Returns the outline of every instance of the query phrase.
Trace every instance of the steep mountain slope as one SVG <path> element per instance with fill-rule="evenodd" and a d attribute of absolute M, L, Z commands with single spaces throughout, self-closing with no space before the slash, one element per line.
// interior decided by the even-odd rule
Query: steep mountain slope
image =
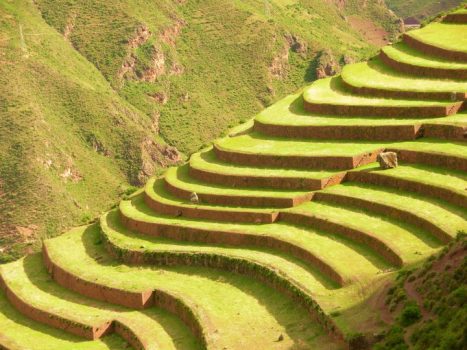
<path fill-rule="evenodd" d="M 455 323 L 446 316 L 459 309 L 464 300 L 465 248 L 462 237 L 467 228 L 467 114 L 464 109 L 467 97 L 467 11 L 463 10 L 403 36 L 402 41 L 384 49 L 371 60 L 345 66 L 339 76 L 319 80 L 270 106 L 251 120 L 192 156 L 186 164 L 168 169 L 162 177 L 152 177 L 141 191 L 134 193 L 90 225 L 78 227 L 58 237 L 45 240 L 41 251 L 0 267 L 0 345 L 9 349 L 28 349 L 33 338 L 36 350 L 55 348 L 71 349 L 79 339 L 91 340 L 96 349 L 121 348 L 123 340 L 133 349 L 364 349 L 382 340 L 381 347 L 405 349 L 406 339 L 419 348 L 438 345 L 461 346 L 466 330 L 464 309 L 455 314 Z M 405 272 L 427 261 L 456 239 L 463 243 L 442 259 L 408 279 L 403 289 L 416 301 L 403 306 L 399 319 L 397 310 L 404 296 L 399 289 L 394 297 L 375 295 Z M 404 331 L 396 327 L 386 335 L 385 331 L 395 316 L 403 327 L 420 319 L 420 313 L 428 317 L 420 328 Z M 445 326 L 449 329 L 439 342 L 428 339 Z M 423 290 L 429 283 L 440 284 L 443 280 L 450 286 Z M 398 162 L 384 163 L 396 154 Z M 452 310 L 442 310 L 444 300 Z M 422 310 L 419 298 L 427 298 Z"/>
<path fill-rule="evenodd" d="M 159 121 L 161 136 L 182 152 L 191 153 L 216 137 L 230 125 L 235 125 L 283 94 L 295 89 L 305 81 L 315 78 L 315 59 L 322 50 L 328 49 L 338 63 L 344 53 L 356 58 L 367 55 L 375 49 L 351 24 L 364 21 L 386 33 L 388 39 L 399 29 L 397 19 L 390 15 L 384 4 L 359 0 L 345 1 L 306 1 L 260 0 L 252 1 L 224 0 L 158 1 L 156 6 L 150 1 L 122 0 L 110 3 L 102 0 L 80 1 L 62 1 L 38 0 L 38 6 L 47 22 L 66 35 L 76 49 L 98 68 L 119 92 L 138 108 Z"/>
<path fill-rule="evenodd" d="M 4 249 L 8 242 L 32 243 L 42 234 L 52 235 L 71 225 L 86 222 L 113 203 L 118 196 L 126 191 L 130 183 L 137 184 L 153 173 L 155 168 L 167 164 L 166 147 L 151 127 L 151 120 L 118 95 L 95 67 L 80 55 L 54 30 L 45 23 L 36 9 L 29 1 L 4 1 L 0 4 L 1 18 L 1 37 L 0 94 L 1 102 L 0 135 L 0 244 Z M 144 168 L 149 168 L 148 174 L 144 174 Z"/>
<path fill-rule="evenodd" d="M 356 58 L 368 55 L 377 48 L 366 40 L 383 41 L 397 32 L 397 22 L 384 5 L 359 0 L 345 1 L 239 1 L 174 1 L 118 0 L 61 1 L 39 0 L 33 2 L 8 0 L 1 3 L 2 85 L 0 89 L 2 116 L 0 123 L 0 260 L 10 259 L 40 236 L 56 234 L 65 227 L 85 222 L 112 204 L 133 185 L 142 185 L 146 179 L 181 158 L 177 149 L 166 145 L 164 139 L 184 153 L 190 153 L 219 135 L 229 126 L 247 118 L 267 104 L 315 77 L 317 67 L 322 74 L 336 70 L 344 54 Z M 364 28 L 372 28 L 372 38 L 368 39 L 362 34 Z M 9 244 L 20 242 L 16 248 Z"/>
<path fill-rule="evenodd" d="M 441 12 L 446 11 L 466 1 L 464 0 L 441 0 L 443 1 L 435 0 L 385 0 L 388 7 L 392 9 L 397 15 L 403 18 L 414 17 L 421 20 L 431 17 Z"/>

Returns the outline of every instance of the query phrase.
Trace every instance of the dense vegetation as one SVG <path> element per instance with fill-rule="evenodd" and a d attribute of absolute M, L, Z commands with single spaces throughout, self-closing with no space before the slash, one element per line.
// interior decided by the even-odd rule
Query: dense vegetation
<path fill-rule="evenodd" d="M 386 333 L 383 341 L 374 348 L 378 350 L 430 349 L 451 350 L 460 350 L 465 348 L 466 338 L 467 310 L 465 306 L 467 302 L 467 240 L 465 234 L 460 233 L 456 242 L 444 248 L 438 256 L 433 256 L 421 267 L 400 272 L 396 284 L 389 290 L 386 303 L 392 312 L 396 314 L 396 322 Z M 411 294 L 407 293 L 408 288 L 414 290 Z"/>

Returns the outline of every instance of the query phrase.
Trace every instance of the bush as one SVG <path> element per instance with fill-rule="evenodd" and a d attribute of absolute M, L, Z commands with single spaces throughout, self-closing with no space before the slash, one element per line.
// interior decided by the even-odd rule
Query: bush
<path fill-rule="evenodd" d="M 418 321 L 421 317 L 422 316 L 419 307 L 414 303 L 408 303 L 404 308 L 401 313 L 400 318 L 400 324 L 405 327 L 409 326 L 413 324 Z"/>

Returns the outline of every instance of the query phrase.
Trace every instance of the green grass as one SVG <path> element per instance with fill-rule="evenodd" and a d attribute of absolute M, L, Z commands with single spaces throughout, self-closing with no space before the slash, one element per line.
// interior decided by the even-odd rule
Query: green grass
<path fill-rule="evenodd" d="M 162 310 L 153 309 L 142 311 L 133 311 L 125 308 L 94 301 L 66 289 L 54 283 L 47 272 L 40 255 L 36 254 L 6 265 L 2 266 L 1 273 L 6 283 L 13 292 L 25 302 L 37 308 L 65 318 L 71 321 L 93 326 L 99 326 L 110 320 L 118 320 L 133 329 L 137 335 L 151 345 L 150 349 L 188 349 L 199 348 L 198 344 L 187 328 L 174 316 Z"/>
<path fill-rule="evenodd" d="M 13 236 L 16 243 L 21 241 L 16 228 L 33 225 L 35 233 L 33 239 L 52 236 L 71 226 L 82 224 L 112 206 L 131 184 L 141 183 L 138 177 L 143 163 L 140 144 L 144 139 L 153 140 L 160 147 L 164 143 L 151 132 L 151 120 L 120 97 L 111 87 L 99 70 L 82 56 L 53 29 L 46 24 L 32 2 L 22 1 L 2 1 L 0 5 L 0 15 L 4 20 L 0 23 L 2 60 L 0 79 L 1 86 L 0 133 L 0 176 L 2 185 L 0 203 L 0 236 Z M 19 38 L 19 24 L 23 30 L 24 44 Z M 67 169 L 72 171 L 73 176 L 65 179 Z M 156 163 L 150 158 L 144 161 L 149 165 Z M 154 153 L 153 157 L 162 159 L 162 155 Z M 14 247 L 10 255 L 15 256 Z"/>
<path fill-rule="evenodd" d="M 174 218 L 158 214 L 148 209 L 141 198 L 137 197 L 130 201 L 121 201 L 120 209 L 124 215 L 139 221 L 166 224 L 181 227 L 189 227 L 206 230 L 241 233 L 268 236 L 274 237 L 291 243 L 309 251 L 324 260 L 343 276 L 350 280 L 357 278 L 365 280 L 387 266 L 380 258 L 364 247 L 332 234 L 318 231 L 308 227 L 304 228 L 278 223 L 262 225 L 250 224 L 224 223 L 191 219 L 180 217 Z M 353 267 L 349 266 L 344 262 L 349 259 L 353 261 Z"/>
<path fill-rule="evenodd" d="M 88 341 L 78 337 L 28 319 L 11 306 L 2 290 L 0 293 L 0 329 L 9 331 L 3 333 L 0 337 L 0 344 L 12 349 L 27 349 L 48 350 L 52 349 L 75 350 L 122 350 L 127 349 L 127 343 L 118 336 L 114 335 L 106 336 L 102 340 L 92 341 Z"/>
<path fill-rule="evenodd" d="M 462 158 L 466 158 L 467 152 L 467 146 L 465 143 L 458 141 L 454 141 L 435 139 L 431 139 L 425 138 L 420 140 L 414 141 L 410 141 L 392 144 L 388 147 L 404 150 L 408 150 L 424 152 L 431 153 L 442 154 L 454 156 Z"/>
<path fill-rule="evenodd" d="M 386 176 L 408 180 L 422 183 L 432 185 L 437 187 L 444 188 L 466 195 L 467 183 L 467 177 L 465 173 L 458 171 L 449 170 L 418 164 L 404 164 L 392 169 L 382 170 L 381 169 L 378 164 L 372 164 L 367 167 L 361 169 L 369 170 Z"/>
<path fill-rule="evenodd" d="M 304 90 L 304 100 L 309 103 L 316 104 L 348 105 L 351 106 L 374 106 L 391 107 L 389 106 L 412 107 L 441 106 L 447 106 L 451 104 L 450 102 L 442 101 L 428 101 L 414 100 L 367 97 L 356 95 L 352 95 L 344 90 L 339 76 L 334 78 L 328 78 L 317 81 Z"/>
<path fill-rule="evenodd" d="M 438 200 L 406 192 L 386 188 L 361 184 L 346 183 L 324 190 L 329 193 L 339 194 L 362 199 L 391 206 L 415 214 L 436 225 L 453 237 L 460 231 L 467 229 L 466 214 L 460 209 Z"/>
<path fill-rule="evenodd" d="M 382 50 L 385 54 L 396 61 L 413 65 L 417 66 L 434 68 L 445 69 L 467 69 L 467 64 L 459 62 L 450 61 L 445 59 L 433 56 L 429 56 L 414 49 L 410 47 L 406 44 L 402 42 L 400 42 L 390 46 L 383 47 Z"/>
<path fill-rule="evenodd" d="M 95 244 L 99 239 L 99 230 L 97 226 L 77 229 L 47 243 L 52 260 L 60 266 L 66 266 L 69 271 L 85 279 L 126 290 L 139 291 L 158 288 L 196 302 L 196 311 L 203 314 L 217 331 L 210 336 L 213 348 L 234 348 L 240 345 L 249 349 L 259 344 L 269 344 L 276 349 L 287 349 L 298 343 L 302 343 L 308 346 L 324 341 L 329 342 L 317 325 L 310 318 L 305 311 L 283 296 L 259 283 L 246 277 L 205 268 L 178 267 L 161 269 L 153 267 L 133 267 L 120 264 L 112 260 L 105 252 L 102 244 Z M 285 338 L 282 342 L 275 343 L 280 334 Z M 261 320 L 260 325 L 256 320 Z"/>
<path fill-rule="evenodd" d="M 226 163 L 218 160 L 211 149 L 208 151 L 194 154 L 190 157 L 190 161 L 189 163 L 191 168 L 217 174 L 223 174 L 237 176 L 258 176 L 268 178 L 292 178 L 315 179 L 323 179 L 336 174 L 337 172 L 301 169 L 288 169 L 284 168 L 280 169 L 253 167 Z"/>
<path fill-rule="evenodd" d="M 308 191 L 271 190 L 258 188 L 233 188 L 225 186 L 212 184 L 191 178 L 189 174 L 189 165 L 185 165 L 177 168 L 170 168 L 165 175 L 165 181 L 175 187 L 181 189 L 191 192 L 195 192 L 198 194 L 211 194 L 235 196 L 252 197 L 291 198 L 303 195 L 305 195 L 310 192 Z"/>
<path fill-rule="evenodd" d="M 165 204 L 172 205 L 182 208 L 192 208 L 205 209 L 228 212 L 233 210 L 237 211 L 246 212 L 262 213 L 267 212 L 277 211 L 277 208 L 263 208 L 265 207 L 257 208 L 241 207 L 213 205 L 201 203 L 202 204 L 194 204 L 190 202 L 189 198 L 183 199 L 175 196 L 168 192 L 165 187 L 164 180 L 160 179 L 153 178 L 147 181 L 145 188 L 145 194 L 149 196 L 153 200 L 157 202 Z"/>
<path fill-rule="evenodd" d="M 465 25 L 461 24 L 439 23 L 432 23 L 421 29 L 409 32 L 408 35 L 422 42 L 448 50 L 467 53 L 467 39 L 465 35 Z"/>
<path fill-rule="evenodd" d="M 341 74 L 342 79 L 348 84 L 354 87 L 361 88 L 374 88 L 382 90 L 399 91 L 430 92 L 463 92 L 467 91 L 467 83 L 440 79 L 431 79 L 428 77 L 416 77 L 402 74 L 389 68 L 382 63 L 377 57 L 367 62 L 358 63 L 345 66 Z"/>
<path fill-rule="evenodd" d="M 125 0 L 110 4 L 104 0 L 90 0 L 85 3 L 74 1 L 64 3 L 48 0 L 39 0 L 38 5 L 47 23 L 62 33 L 68 22 L 75 16 L 74 25 L 70 38 L 77 50 L 98 68 L 123 97 L 149 116 L 161 112 L 160 133 L 169 142 L 184 152 L 191 153 L 218 136 L 229 127 L 243 121 L 284 94 L 289 93 L 305 82 L 316 78 L 315 70 L 320 52 L 329 48 L 338 61 L 350 52 L 357 59 L 367 57 L 377 50 L 340 15 L 357 15 L 372 22 L 388 31 L 388 37 L 397 36 L 398 30 L 395 16 L 390 13 L 384 4 L 370 3 L 362 9 L 356 0 L 349 1 L 343 9 L 319 2 L 290 2 L 282 0 L 270 0 L 267 11 L 263 1 L 248 2 L 233 0 L 220 4 L 216 0 L 189 1 L 180 6 L 169 0 L 160 0 L 156 6 L 149 0 Z M 136 72 L 148 67 L 148 53 L 152 45 L 156 47 L 165 55 L 165 73 L 154 83 L 140 81 L 131 73 L 128 80 L 118 78 L 118 72 L 127 54 L 132 53 L 137 57 Z M 133 37 L 136 27 L 145 25 L 154 35 L 141 48 L 129 49 L 125 44 Z M 159 39 L 160 33 L 174 24 L 177 19 L 183 20 L 186 24 L 173 46 Z M 288 52 L 289 57 L 284 63 L 284 72 L 281 78 L 272 77 L 268 68 L 276 57 Z M 309 48 L 302 54 L 288 49 L 284 35 L 290 32 Z M 147 96 L 161 90 L 169 96 L 169 102 L 164 106 L 159 105 Z M 184 67 L 183 75 L 174 75 L 169 73 L 174 63 Z M 185 93 L 190 97 L 186 102 L 181 100 Z M 209 74 L 212 70 L 220 73 L 216 75 Z M 204 118 L 191 118 L 201 114 Z"/>
<path fill-rule="evenodd" d="M 347 227 L 354 227 L 368 233 L 384 242 L 388 246 L 392 248 L 402 259 L 405 265 L 419 261 L 436 252 L 440 244 L 421 229 L 377 215 L 354 208 L 337 206 L 328 203 L 314 202 L 308 202 L 290 210 L 291 212 L 302 213 L 306 215 L 315 215 L 330 221 L 342 224 Z"/>
<path fill-rule="evenodd" d="M 244 247 L 238 248 L 221 245 L 216 245 L 198 244 L 194 242 L 179 242 L 171 240 L 151 237 L 133 232 L 125 228 L 120 222 L 119 216 L 117 211 L 112 211 L 102 217 L 100 223 L 103 233 L 111 243 L 120 248 L 149 253 L 154 252 L 167 252 L 175 254 L 184 253 L 195 253 L 214 254 L 222 256 L 233 257 L 248 261 L 251 261 L 274 270 L 278 270 L 283 275 L 300 284 L 310 295 L 317 294 L 322 294 L 326 292 L 337 288 L 336 284 L 317 270 L 298 259 L 283 253 L 269 249 L 261 249 L 254 247 Z"/>
<path fill-rule="evenodd" d="M 467 123 L 467 112 L 461 112 L 455 115 L 440 118 L 412 119 L 381 117 L 376 116 L 372 117 L 357 117 L 337 116 L 317 115 L 307 112 L 303 107 L 303 97 L 299 94 L 291 94 L 266 109 L 257 115 L 255 119 L 264 124 L 302 126 L 350 126 L 357 125 L 361 126 L 394 125 L 412 125 L 418 123 L 462 124 Z"/>
<path fill-rule="evenodd" d="M 225 151 L 253 154 L 285 156 L 301 156 L 305 157 L 320 156 L 354 156 L 371 151 L 375 150 L 382 147 L 382 143 L 372 142 L 332 141 L 327 141 L 293 140 L 285 138 L 280 138 L 266 137 L 256 133 L 223 139 L 216 142 L 216 146 Z"/>

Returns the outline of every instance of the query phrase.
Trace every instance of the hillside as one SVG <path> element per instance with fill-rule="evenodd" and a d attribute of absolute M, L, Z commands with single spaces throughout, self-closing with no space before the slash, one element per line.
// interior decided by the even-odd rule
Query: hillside
<path fill-rule="evenodd" d="M 388 7 L 395 12 L 396 15 L 402 18 L 414 17 L 420 20 L 426 19 L 434 16 L 441 12 L 449 10 L 465 2 L 464 0 L 441 0 L 443 1 L 435 0 L 385 0 Z"/>
<path fill-rule="evenodd" d="M 382 308 L 387 315 L 395 321 L 391 329 L 385 332 L 383 340 L 376 346 L 374 350 L 397 349 L 406 349 L 410 347 L 416 349 L 433 349 L 460 350 L 465 348 L 465 326 L 467 319 L 467 310 L 465 306 L 467 302 L 467 240 L 465 234 L 459 236 L 457 240 L 446 247 L 436 256 L 432 257 L 421 267 L 400 272 L 396 282 L 387 289 L 385 303 Z"/>
<path fill-rule="evenodd" d="M 448 15 L 443 20 L 404 34 L 400 42 L 385 47 L 370 60 L 346 65 L 338 76 L 320 79 L 269 106 L 250 120 L 191 156 L 185 163 L 150 178 L 144 188 L 127 197 L 93 223 L 79 227 L 43 242 L 42 251 L 0 266 L 0 345 L 7 349 L 157 349 L 362 349 L 376 347 L 383 349 L 455 348 L 464 341 L 465 330 L 464 313 L 465 251 L 464 235 L 467 230 L 467 115 L 465 108 L 467 97 L 467 12 L 464 8 Z M 384 163 L 379 157 L 390 159 L 397 155 L 398 165 Z M 461 321 L 451 323 L 448 314 Z M 437 340 L 429 338 L 444 331 Z"/>
<path fill-rule="evenodd" d="M 33 244 L 39 236 L 51 236 L 68 226 L 87 222 L 96 215 L 114 204 L 116 198 L 129 189 L 129 183 L 137 184 L 153 173 L 143 174 L 145 168 L 153 169 L 168 164 L 166 155 L 167 147 L 152 129 L 150 119 L 118 95 L 98 70 L 64 41 L 62 36 L 47 25 L 29 1 L 3 1 L 0 5 L 1 19 L 1 63 L 0 172 L 0 246 L 6 250 L 10 243 L 19 242 L 20 246 Z M 0 261 L 16 255 L 17 249 L 2 251 Z"/>
<path fill-rule="evenodd" d="M 232 126 L 247 119 L 273 101 L 316 77 L 316 71 L 332 73 L 344 59 L 366 57 L 375 51 L 379 45 L 397 32 L 397 22 L 384 5 L 371 3 L 362 7 L 363 0 L 318 2 L 270 1 L 158 1 L 156 7 L 152 1 L 139 0 L 115 1 L 92 0 L 88 1 L 8 0 L 0 3 L 2 60 L 1 70 L 0 173 L 0 261 L 5 261 L 37 248 L 38 238 L 52 236 L 73 225 L 85 223 L 115 203 L 123 195 L 172 164 L 206 144 Z M 368 28 L 372 28 L 371 35 L 361 33 Z"/>

